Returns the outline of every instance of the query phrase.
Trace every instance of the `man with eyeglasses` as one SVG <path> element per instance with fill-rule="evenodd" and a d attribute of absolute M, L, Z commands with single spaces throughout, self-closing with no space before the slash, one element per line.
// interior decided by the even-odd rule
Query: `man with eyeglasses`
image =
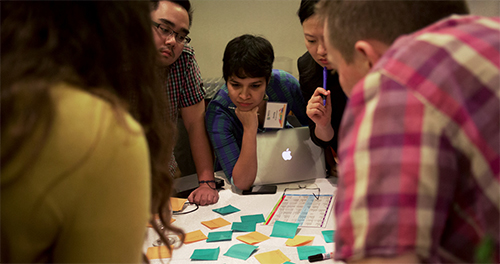
<path fill-rule="evenodd" d="M 193 203 L 204 205 L 216 203 L 219 197 L 215 187 L 213 167 L 213 158 L 206 131 L 204 118 L 205 114 L 204 92 L 202 88 L 202 81 L 200 71 L 196 61 L 193 48 L 188 45 L 191 39 L 187 36 L 192 22 L 192 14 L 190 1 L 184 0 L 168 0 L 164 1 L 151 1 L 152 9 L 151 13 L 154 41 L 159 53 L 159 67 L 165 68 L 165 74 L 169 73 L 166 88 L 171 107 L 169 116 L 176 124 L 179 110 L 188 134 L 193 157 L 200 186 L 189 195 L 188 200 Z M 171 164 L 171 171 L 174 172 L 177 164 Z"/>

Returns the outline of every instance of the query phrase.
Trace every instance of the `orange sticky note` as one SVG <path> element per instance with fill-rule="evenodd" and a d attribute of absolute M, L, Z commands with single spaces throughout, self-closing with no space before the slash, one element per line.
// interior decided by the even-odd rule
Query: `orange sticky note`
<path fill-rule="evenodd" d="M 290 259 L 279 250 L 275 250 L 273 251 L 266 252 L 264 253 L 256 254 L 255 257 L 261 264 L 281 264 L 285 262 L 290 261 Z"/>
<path fill-rule="evenodd" d="M 293 238 L 294 239 L 289 239 L 286 241 L 286 245 L 289 246 L 302 246 L 314 240 L 314 236 L 300 236 L 298 235 Z"/>
<path fill-rule="evenodd" d="M 259 243 L 266 240 L 270 238 L 270 237 L 256 231 L 255 231 L 248 234 L 239 236 L 235 238 L 245 243 L 252 245 Z"/>
<path fill-rule="evenodd" d="M 170 200 L 173 212 L 174 211 L 181 211 L 183 209 L 184 205 L 187 200 L 188 199 L 184 199 L 173 197 L 171 197 Z"/>
<path fill-rule="evenodd" d="M 186 233 L 186 235 L 184 243 L 187 244 L 207 239 L 207 236 L 204 235 L 201 230 L 197 230 L 189 233 Z"/>
<path fill-rule="evenodd" d="M 207 221 L 202 221 L 201 223 L 207 227 L 211 229 L 215 229 L 223 226 L 230 225 L 231 223 L 227 221 L 220 217 L 215 219 Z"/>
<path fill-rule="evenodd" d="M 149 247 L 147 250 L 147 254 L 146 254 L 148 259 L 152 259 L 169 258 L 171 257 L 171 255 L 166 246 L 160 246 L 158 247 Z"/>

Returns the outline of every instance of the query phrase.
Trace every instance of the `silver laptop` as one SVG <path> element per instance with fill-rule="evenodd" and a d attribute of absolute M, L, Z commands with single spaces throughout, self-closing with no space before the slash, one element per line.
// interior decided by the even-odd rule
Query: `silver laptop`
<path fill-rule="evenodd" d="M 258 168 L 256 178 L 253 185 L 261 185 L 293 182 L 326 177 L 326 169 L 325 160 L 322 148 L 314 144 L 310 138 L 309 129 L 307 126 L 273 131 L 269 131 L 257 134 L 257 156 Z"/>

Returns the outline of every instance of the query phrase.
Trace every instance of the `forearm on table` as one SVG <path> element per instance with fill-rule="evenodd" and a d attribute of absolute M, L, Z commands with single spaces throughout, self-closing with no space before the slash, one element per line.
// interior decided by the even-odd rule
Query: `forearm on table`
<path fill-rule="evenodd" d="M 253 131 L 249 132 L 245 131 L 243 135 L 242 145 L 239 157 L 233 169 L 232 174 L 234 184 L 240 189 L 243 190 L 250 188 L 254 181 L 256 176 L 257 170 L 256 138 L 256 132 Z"/>

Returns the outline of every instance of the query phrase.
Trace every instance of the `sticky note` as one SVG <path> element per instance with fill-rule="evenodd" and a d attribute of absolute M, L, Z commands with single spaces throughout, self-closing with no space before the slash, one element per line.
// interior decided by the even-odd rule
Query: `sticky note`
<path fill-rule="evenodd" d="M 247 244 L 253 245 L 261 242 L 271 238 L 259 232 L 255 231 L 247 234 L 236 237 L 236 239 L 237 239 Z"/>
<path fill-rule="evenodd" d="M 187 200 L 188 199 L 184 199 L 173 197 L 171 197 L 170 200 L 171 206 L 173 211 L 181 211 L 183 209 L 184 205 Z"/>
<path fill-rule="evenodd" d="M 249 215 L 241 216 L 241 222 L 253 222 L 258 223 L 265 222 L 265 219 L 263 214 L 258 214 L 256 215 Z"/>
<path fill-rule="evenodd" d="M 290 261 L 290 259 L 279 250 L 275 250 L 273 251 L 257 254 L 256 253 L 255 258 L 262 264 L 281 264 L 285 262 Z"/>
<path fill-rule="evenodd" d="M 246 232 L 252 232 L 256 230 L 256 223 L 252 222 L 233 222 L 231 229 L 231 230 L 235 231 Z"/>
<path fill-rule="evenodd" d="M 201 230 L 198 230 L 184 234 L 186 235 L 184 243 L 187 244 L 203 240 L 207 239 L 207 237 L 203 234 Z"/>
<path fill-rule="evenodd" d="M 307 260 L 309 256 L 315 255 L 318 254 L 326 253 L 325 250 L 324 246 L 300 246 L 302 247 L 297 247 L 297 249 L 300 261 L 301 260 Z"/>
<path fill-rule="evenodd" d="M 211 229 L 214 229 L 231 224 L 231 223 L 220 217 L 215 219 L 207 221 L 203 221 L 200 223 Z"/>
<path fill-rule="evenodd" d="M 289 246 L 302 246 L 309 243 L 309 242 L 313 241 L 315 237 L 313 236 L 300 236 L 298 235 L 293 238 L 294 239 L 289 239 L 286 241 L 286 245 Z"/>
<path fill-rule="evenodd" d="M 220 251 L 220 247 L 216 248 L 210 249 L 195 249 L 193 253 L 190 258 L 190 259 L 195 260 L 218 260 L 219 253 Z"/>
<path fill-rule="evenodd" d="M 232 231 L 221 231 L 219 232 L 211 232 L 208 234 L 208 238 L 206 242 L 226 241 L 231 241 L 232 237 Z"/>
<path fill-rule="evenodd" d="M 298 227 L 300 223 L 293 223 L 278 221 L 277 220 L 274 224 L 273 229 L 271 236 L 272 237 L 273 237 L 294 238 Z"/>
<path fill-rule="evenodd" d="M 236 208 L 231 205 L 227 205 L 229 206 L 221 207 L 223 208 L 212 209 L 213 211 L 222 215 L 225 215 L 240 211 L 240 209 Z"/>
<path fill-rule="evenodd" d="M 157 247 L 148 247 L 146 255 L 147 255 L 148 259 L 152 259 L 169 258 L 171 257 L 171 255 L 166 246 L 161 246 Z"/>
<path fill-rule="evenodd" d="M 334 237 L 335 231 L 333 230 L 324 230 L 326 231 L 322 231 L 323 236 L 326 243 L 333 243 L 334 241 Z"/>
<path fill-rule="evenodd" d="M 287 261 L 282 264 L 295 264 L 293 262 Z"/>
<path fill-rule="evenodd" d="M 247 260 L 250 256 L 258 247 L 256 246 L 245 244 L 236 244 L 231 247 L 224 255 L 226 256 L 244 260 Z"/>

